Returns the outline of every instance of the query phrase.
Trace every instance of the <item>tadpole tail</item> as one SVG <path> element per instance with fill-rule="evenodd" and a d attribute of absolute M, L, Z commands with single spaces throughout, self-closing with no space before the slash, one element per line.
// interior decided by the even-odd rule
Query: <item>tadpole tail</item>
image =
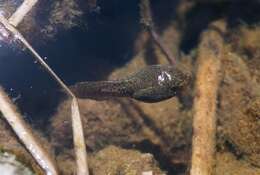
<path fill-rule="evenodd" d="M 101 100 L 106 99 L 112 97 L 126 97 L 130 95 L 130 92 L 127 92 L 127 90 L 125 90 L 123 82 L 117 81 L 95 81 L 91 82 L 81 82 L 74 85 L 69 88 L 73 91 L 72 92 L 76 95 L 76 97 L 85 99 L 86 98 L 98 100 Z"/>

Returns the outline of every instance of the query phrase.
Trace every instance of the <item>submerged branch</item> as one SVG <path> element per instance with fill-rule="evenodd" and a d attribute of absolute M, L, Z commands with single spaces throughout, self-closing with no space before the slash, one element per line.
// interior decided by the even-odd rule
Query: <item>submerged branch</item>
<path fill-rule="evenodd" d="M 154 26 L 153 22 L 151 9 L 150 4 L 150 0 L 141 0 L 140 4 L 140 8 L 141 22 L 148 31 L 150 35 L 154 41 L 158 46 L 166 57 L 169 63 L 174 65 L 176 64 L 176 60 L 174 56 L 172 54 L 170 50 L 164 43 L 161 38 L 158 34 L 154 28 Z"/>
<path fill-rule="evenodd" d="M 216 109 L 217 95 L 220 79 L 221 58 L 223 57 L 223 53 L 224 51 L 223 46 L 224 42 L 219 32 L 213 30 L 209 30 L 202 35 L 202 40 L 199 46 L 198 61 L 199 66 L 197 71 L 196 88 L 196 93 L 194 101 L 193 109 L 194 113 L 193 122 L 193 129 L 192 152 L 192 158 L 190 175 L 210 175 L 214 174 L 215 157 L 216 135 Z M 220 21 L 214 24 L 216 27 L 224 29 L 224 24 Z"/>
<path fill-rule="evenodd" d="M 37 139 L 32 133 L 32 129 L 24 122 L 22 118 L 23 118 L 21 114 L 17 112 L 15 105 L 14 105 L 1 87 L 0 88 L 0 111 L 2 112 L 3 116 L 5 119 L 9 124 L 18 137 L 35 159 L 37 162 L 45 172 L 46 174 L 51 175 L 58 175 L 57 167 L 54 160 L 52 160 L 50 155 L 46 152 Z"/>
<path fill-rule="evenodd" d="M 18 25 L 23 19 L 27 14 L 33 7 L 38 1 L 39 0 L 24 0 L 24 1 L 17 9 L 8 20 L 10 24 L 12 24 L 14 26 L 18 26 Z"/>
<path fill-rule="evenodd" d="M 88 170 L 87 155 L 85 142 L 83 128 L 81 118 L 80 116 L 78 102 L 76 98 L 74 98 L 73 97 L 71 106 L 72 118 L 72 123 L 73 139 L 76 157 L 77 165 L 77 175 L 87 175 L 89 174 Z"/>

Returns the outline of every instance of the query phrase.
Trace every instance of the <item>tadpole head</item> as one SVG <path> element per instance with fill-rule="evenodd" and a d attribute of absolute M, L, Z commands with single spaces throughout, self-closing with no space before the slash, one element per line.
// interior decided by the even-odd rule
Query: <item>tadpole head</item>
<path fill-rule="evenodd" d="M 185 108 L 190 109 L 190 108 L 192 105 L 193 98 L 192 97 L 192 88 L 194 81 L 194 76 L 191 72 L 181 69 L 180 71 L 178 84 L 171 89 L 173 91 L 177 94 L 174 94 L 177 96 L 179 100 L 182 104 L 182 108 L 184 109 Z"/>
<path fill-rule="evenodd" d="M 164 72 L 163 70 L 161 76 L 165 77 L 163 78 L 164 82 L 169 88 L 173 90 L 180 89 L 187 86 L 192 80 L 192 77 L 190 72 L 183 68 L 179 67 L 177 67 L 169 66 Z"/>

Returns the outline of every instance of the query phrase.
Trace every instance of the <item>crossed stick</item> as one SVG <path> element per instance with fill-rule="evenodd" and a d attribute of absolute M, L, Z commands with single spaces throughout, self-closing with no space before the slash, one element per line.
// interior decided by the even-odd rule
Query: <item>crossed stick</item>
<path fill-rule="evenodd" d="M 87 156 L 84 136 L 82 123 L 80 115 L 78 102 L 75 96 L 66 85 L 47 64 L 46 64 L 42 58 L 27 41 L 23 36 L 16 28 L 18 25 L 33 7 L 37 2 L 39 0 L 25 0 L 21 5 L 15 12 L 8 20 L 4 17 L 0 15 L 0 23 L 20 41 L 32 54 L 47 71 L 61 86 L 65 91 L 72 99 L 71 110 L 73 137 L 75 151 L 75 155 L 77 164 L 77 175 L 88 175 L 89 173 L 87 161 Z M 37 162 L 45 172 L 46 174 L 51 175 L 58 175 L 58 172 L 56 164 L 54 160 L 52 160 L 45 150 L 40 145 L 36 138 L 31 133 L 31 131 L 22 119 L 20 114 L 16 111 L 14 106 L 2 89 L 0 89 L 0 109 L 3 114 L 5 118 L 27 149 L 32 155 Z"/>

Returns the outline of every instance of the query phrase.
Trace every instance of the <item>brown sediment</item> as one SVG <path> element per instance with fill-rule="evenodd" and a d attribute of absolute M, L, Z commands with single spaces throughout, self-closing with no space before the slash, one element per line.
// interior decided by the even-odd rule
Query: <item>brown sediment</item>
<path fill-rule="evenodd" d="M 132 142 L 138 142 L 142 137 L 139 133 L 141 129 L 140 125 L 136 123 L 118 101 L 114 100 L 105 101 L 83 100 L 79 100 L 79 106 L 81 110 L 82 120 L 84 128 L 84 133 L 85 137 L 88 141 L 86 144 L 89 150 L 96 151 L 101 149 L 110 144 L 117 145 Z M 52 120 L 52 130 L 51 128 L 52 141 L 56 148 L 61 149 L 64 147 L 71 147 L 72 142 L 71 126 L 70 111 L 69 107 L 71 102 L 65 101 L 60 106 Z"/>
<path fill-rule="evenodd" d="M 219 93 L 219 99 L 218 118 L 219 122 L 218 131 L 218 145 L 221 151 L 230 151 L 243 163 L 251 164 L 253 166 L 248 166 L 248 171 L 259 168 L 260 162 L 260 133 L 259 112 L 260 106 L 259 102 L 260 92 L 260 64 L 259 60 L 260 56 L 260 48 L 259 37 L 260 35 L 259 26 L 252 27 L 242 24 L 231 30 L 229 37 L 229 42 L 226 47 L 226 51 L 222 66 L 223 75 L 223 79 Z M 243 173 L 238 171 L 234 174 Z M 233 171 L 234 166 L 229 169 Z"/>
<path fill-rule="evenodd" d="M 159 168 L 159 165 L 152 154 L 146 153 L 142 153 L 136 150 L 132 149 L 124 149 L 120 147 L 110 145 L 102 149 L 97 152 L 90 154 L 89 159 L 90 170 L 91 174 L 96 175 L 105 175 L 109 174 L 114 175 L 122 174 L 127 175 L 140 175 L 144 172 L 153 172 L 153 175 L 166 175 L 166 172 L 165 172 Z M 57 160 L 61 169 L 61 173 L 64 175 L 70 175 L 75 173 L 75 165 L 73 157 L 73 152 L 70 150 L 64 149 L 63 154 L 57 155 Z"/>
<path fill-rule="evenodd" d="M 195 90 L 195 95 L 193 109 L 194 114 L 193 119 L 193 128 L 192 151 L 192 155 L 190 175 L 209 175 L 214 174 L 215 157 L 216 137 L 216 104 L 219 85 L 220 80 L 220 76 L 221 60 L 223 56 L 223 39 L 217 31 L 213 30 L 210 30 L 203 33 L 201 37 L 201 41 L 198 50 L 198 62 L 197 60 L 198 68 L 196 77 Z M 225 30 L 225 24 L 223 21 L 219 21 L 212 24 L 216 27 L 220 27 L 220 30 Z"/>
<path fill-rule="evenodd" d="M 216 162 L 217 160 L 216 167 L 216 175 L 259 175 L 260 173 L 260 169 L 253 166 L 249 163 L 245 161 L 237 159 L 237 157 L 233 154 L 229 152 L 218 152 L 216 156 Z"/>
<path fill-rule="evenodd" d="M 150 146 L 152 152 L 152 147 L 158 147 L 161 151 L 158 155 L 163 157 L 165 156 L 170 158 L 169 165 L 176 163 L 181 164 L 187 163 L 189 152 L 182 154 L 189 147 L 191 135 L 191 113 L 187 110 L 180 110 L 183 106 L 176 97 L 169 100 L 154 104 L 149 104 L 127 99 L 113 99 L 101 101 L 87 100 L 79 100 L 83 122 L 85 135 L 85 139 L 88 140 L 87 145 L 89 151 L 97 151 L 111 144 L 119 146 L 132 145 L 132 144 L 141 146 L 146 141 Z M 71 140 L 72 136 L 69 131 L 71 131 L 69 113 L 69 101 L 65 101 L 59 108 L 56 115 L 53 117 L 51 130 L 52 140 L 58 149 L 62 149 L 62 147 L 71 147 Z M 118 78 L 135 71 L 140 68 L 145 64 L 141 58 L 142 57 L 137 58 L 138 62 L 139 63 L 133 62 L 121 70 L 117 70 L 113 76 L 114 78 Z M 179 156 L 176 156 L 174 149 L 179 152 Z"/>
<path fill-rule="evenodd" d="M 259 114 L 260 103 L 259 100 L 259 90 L 260 86 L 253 78 L 245 61 L 241 57 L 234 53 L 229 52 L 223 60 L 223 82 L 220 91 L 220 95 L 219 112 L 218 110 L 221 131 L 223 141 L 228 142 L 229 146 L 236 156 L 241 157 L 249 162 L 253 165 L 260 166 L 260 136 L 259 129 L 260 131 Z"/>
<path fill-rule="evenodd" d="M 134 175 L 140 175 L 146 172 L 152 172 L 153 175 L 165 175 L 165 171 L 164 173 L 158 166 L 158 164 L 154 158 L 152 154 L 146 153 L 141 153 L 135 150 L 127 150 L 113 146 L 110 146 L 100 151 L 91 159 L 90 163 L 93 174 L 98 175 L 110 174 L 117 175 L 115 174 Z"/>

